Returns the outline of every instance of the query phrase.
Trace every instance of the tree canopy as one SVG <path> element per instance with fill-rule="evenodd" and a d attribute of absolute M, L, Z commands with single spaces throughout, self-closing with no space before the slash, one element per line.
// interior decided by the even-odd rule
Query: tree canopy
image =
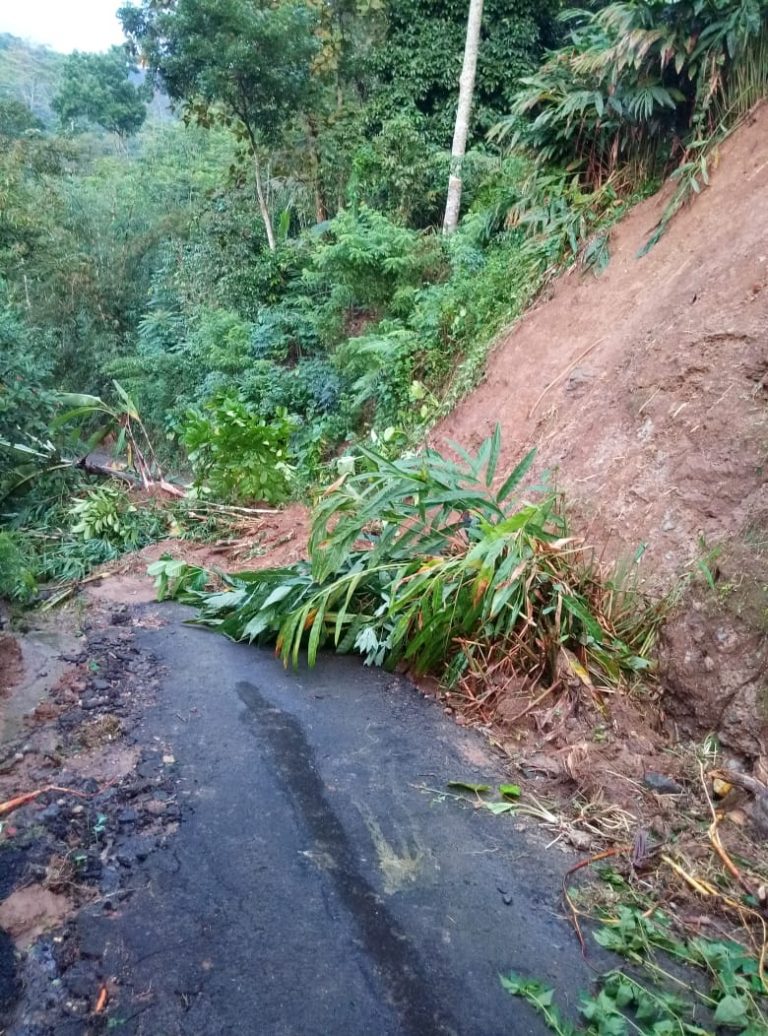
<path fill-rule="evenodd" d="M 298 3 L 275 5 L 247 0 L 179 0 L 171 6 L 159 7 L 150 0 L 143 0 L 142 7 L 125 6 L 118 12 L 130 41 L 173 101 L 183 102 L 189 114 L 205 124 L 217 118 L 227 121 L 238 119 L 254 148 L 261 142 L 273 143 L 287 121 L 299 109 L 309 93 L 310 65 L 318 44 L 311 32 L 315 16 L 308 6 Z"/>
<path fill-rule="evenodd" d="M 96 125 L 123 138 L 137 133 L 146 119 L 146 106 L 151 94 L 146 83 L 133 81 L 139 74 L 138 69 L 125 48 L 117 46 L 104 53 L 84 53 L 75 51 L 64 62 L 59 90 L 52 102 L 52 107 L 64 125 L 76 125 L 82 122 Z"/>

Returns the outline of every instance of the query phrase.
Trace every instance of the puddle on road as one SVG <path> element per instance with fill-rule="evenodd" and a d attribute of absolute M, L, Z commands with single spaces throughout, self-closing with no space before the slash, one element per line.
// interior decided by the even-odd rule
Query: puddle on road
<path fill-rule="evenodd" d="M 403 1025 L 403 1032 L 417 1036 L 448 1036 L 458 1031 L 456 1024 L 448 1017 L 443 1006 L 434 999 L 428 974 L 404 930 L 390 913 L 385 902 L 360 871 L 359 856 L 339 817 L 325 795 L 323 782 L 316 765 L 313 750 L 299 721 L 267 700 L 255 685 L 239 681 L 235 690 L 247 709 L 244 719 L 254 735 L 265 742 L 276 770 L 288 793 L 300 823 L 306 828 L 313 844 L 306 856 L 323 861 L 319 868 L 357 924 L 366 952 L 383 983 Z M 393 877 L 399 866 L 401 876 L 418 864 L 412 859 L 396 855 L 382 837 L 377 845 L 374 837 L 374 846 L 381 862 L 382 853 L 389 854 Z M 391 862 L 396 858 L 401 862 L 396 865 Z"/>
<path fill-rule="evenodd" d="M 19 679 L 8 688 L 6 697 L 0 700 L 0 745 L 24 735 L 24 719 L 48 696 L 49 692 L 70 665 L 59 656 L 78 650 L 78 640 L 72 635 L 56 630 L 33 631 L 15 639 L 21 650 L 21 674 Z"/>

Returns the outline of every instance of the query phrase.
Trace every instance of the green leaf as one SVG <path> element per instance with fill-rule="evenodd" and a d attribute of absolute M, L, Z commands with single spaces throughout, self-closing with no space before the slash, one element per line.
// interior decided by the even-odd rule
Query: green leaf
<path fill-rule="evenodd" d="M 457 780 L 447 782 L 447 787 L 459 790 L 467 791 L 479 794 L 487 792 L 490 790 L 490 785 L 469 782 Z"/>
<path fill-rule="evenodd" d="M 749 1005 L 746 998 L 733 995 L 726 995 L 718 1004 L 714 1016 L 714 1021 L 719 1025 L 730 1028 L 742 1029 L 747 1019 Z"/>
<path fill-rule="evenodd" d="M 491 812 L 495 815 L 500 815 L 506 813 L 514 813 L 515 809 L 514 804 L 507 802 L 486 802 L 482 804 Z"/>
<path fill-rule="evenodd" d="M 519 798 L 521 794 L 521 789 L 519 785 L 515 784 L 501 784 L 498 789 L 500 794 L 505 797 Z"/>

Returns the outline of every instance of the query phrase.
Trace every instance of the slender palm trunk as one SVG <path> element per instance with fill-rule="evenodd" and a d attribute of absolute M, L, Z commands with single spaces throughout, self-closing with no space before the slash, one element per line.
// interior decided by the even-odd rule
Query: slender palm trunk
<path fill-rule="evenodd" d="M 451 156 L 451 162 L 446 205 L 443 226 L 443 232 L 447 234 L 453 232 L 458 224 L 460 210 L 462 187 L 462 166 L 466 148 L 472 104 L 480 39 L 483 5 L 483 0 L 470 0 L 463 65 L 460 81 L 459 96 Z"/>

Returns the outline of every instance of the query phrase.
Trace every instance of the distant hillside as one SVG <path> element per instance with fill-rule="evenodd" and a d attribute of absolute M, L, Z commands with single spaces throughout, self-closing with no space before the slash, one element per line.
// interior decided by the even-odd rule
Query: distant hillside
<path fill-rule="evenodd" d="M 22 101 L 47 125 L 55 119 L 50 106 L 57 89 L 64 56 L 45 47 L 35 45 L 7 33 L 0 33 L 0 96 Z"/>
<path fill-rule="evenodd" d="M 0 97 L 23 101 L 48 128 L 55 124 L 56 118 L 51 109 L 51 101 L 58 91 L 60 73 L 67 56 L 45 47 L 36 45 L 8 33 L 0 33 Z M 156 92 L 149 106 L 149 122 L 166 122 L 174 118 L 168 99 L 163 93 Z M 135 79 L 144 79 L 144 72 L 138 72 Z"/>

